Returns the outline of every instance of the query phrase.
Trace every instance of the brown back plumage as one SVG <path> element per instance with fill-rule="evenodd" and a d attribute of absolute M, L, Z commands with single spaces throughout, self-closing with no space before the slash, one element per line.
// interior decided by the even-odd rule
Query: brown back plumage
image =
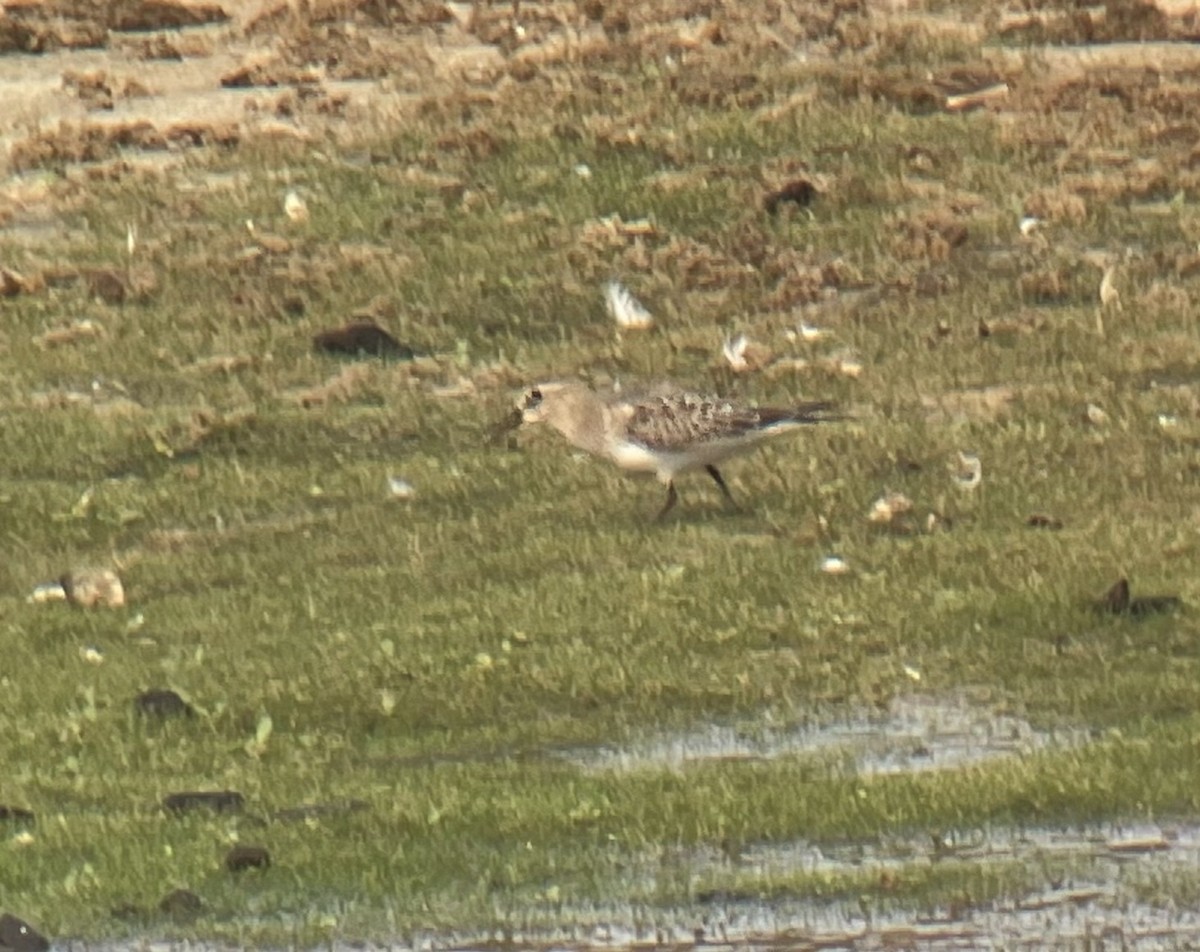
<path fill-rule="evenodd" d="M 629 440 L 653 450 L 685 450 L 698 444 L 745 438 L 760 434 L 765 437 L 775 430 L 802 424 L 812 424 L 843 418 L 829 402 L 809 402 L 790 408 L 759 408 L 739 406 L 728 401 L 686 393 L 671 395 L 661 395 L 628 402 L 629 414 L 626 433 Z"/>

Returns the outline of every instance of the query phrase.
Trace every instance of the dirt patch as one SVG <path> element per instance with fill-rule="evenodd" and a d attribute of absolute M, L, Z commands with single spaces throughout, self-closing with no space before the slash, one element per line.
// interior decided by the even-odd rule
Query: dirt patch
<path fill-rule="evenodd" d="M 1056 112 L 1126 89 L 1138 108 L 1157 105 L 1179 114 L 1144 131 L 1154 142 L 1171 144 L 1166 156 L 1149 165 L 1132 155 L 1116 169 L 1099 164 L 1083 143 L 1062 142 L 1080 170 L 1064 167 L 1066 201 L 1156 198 L 1191 182 L 1196 122 L 1190 81 L 1200 64 L 1192 45 L 1171 41 L 1187 36 L 1190 12 L 1176 5 L 1114 5 L 1072 13 L 1007 14 L 994 26 L 882 4 L 850 9 L 695 10 L 687 4 L 461 3 L 372 3 L 365 0 L 324 0 L 299 6 L 276 0 L 128 0 L 88 8 L 58 0 L 19 0 L 0 9 L 0 100 L 20 105 L 0 113 L 0 181 L 13 173 L 110 163 L 116 176 L 164 166 L 189 149 L 232 145 L 263 138 L 350 142 L 432 100 L 450 100 L 468 90 L 491 95 L 521 87 L 558 65 L 588 63 L 587 83 L 628 83 L 622 63 L 663 58 L 675 65 L 674 92 L 683 102 L 800 110 L 815 90 L 780 108 L 767 78 L 747 66 L 747 51 L 765 55 L 786 51 L 812 62 L 828 62 L 831 81 L 918 112 L 988 109 L 1022 139 L 1036 137 L 1046 101 L 1057 102 Z M 980 59 L 916 74 L 896 53 L 942 42 L 977 43 L 993 27 L 1002 35 L 1038 36 L 1088 45 L 1017 50 L 985 47 Z M 916 259 L 944 260 L 965 238 L 962 222 L 919 215 L 907 219 L 896 240 Z M 641 143 L 660 137 L 658 117 L 609 117 L 615 135 Z M 0 224 L 37 218 L 11 179 L 0 186 Z M 699 269 L 692 283 L 739 277 L 738 262 Z M 478 128 L 457 132 L 461 149 L 493 148 Z M 851 69 L 836 69 L 836 56 L 846 56 Z"/>
<path fill-rule="evenodd" d="M 174 165 L 188 149 L 229 146 L 257 139 L 307 140 L 369 120 L 369 130 L 413 100 L 390 76 L 387 84 L 378 81 L 393 63 L 413 63 L 415 72 L 427 59 L 428 35 L 404 35 L 395 40 L 381 24 L 370 35 L 347 38 L 314 34 L 311 22 L 286 13 L 286 5 L 231 1 L 222 6 L 159 0 L 96 7 L 98 20 L 71 5 L 32 1 L 4 7 L 0 15 L 0 58 L 0 99 L 10 107 L 0 111 L 0 224 L 20 227 L 49 220 L 63 207 L 61 189 L 44 189 L 34 196 L 23 173 L 52 170 L 74 176 L 76 169 L 106 167 L 101 174 L 120 177 Z M 264 27 L 282 17 L 291 27 L 286 41 Z M 372 59 L 353 66 L 339 42 Z"/>

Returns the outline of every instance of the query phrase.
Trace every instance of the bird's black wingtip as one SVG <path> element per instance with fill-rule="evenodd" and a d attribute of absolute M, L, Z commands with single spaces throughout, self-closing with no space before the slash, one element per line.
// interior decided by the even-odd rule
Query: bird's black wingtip
<path fill-rule="evenodd" d="M 855 419 L 854 415 L 831 401 L 812 401 L 798 405 L 792 409 L 793 420 L 804 423 L 818 423 L 846 421 Z"/>

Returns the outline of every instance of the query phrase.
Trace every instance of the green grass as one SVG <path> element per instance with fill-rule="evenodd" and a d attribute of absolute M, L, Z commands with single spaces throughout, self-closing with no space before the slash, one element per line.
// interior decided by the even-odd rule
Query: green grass
<path fill-rule="evenodd" d="M 865 877 L 690 873 L 686 859 L 645 875 L 647 858 L 674 847 L 787 840 L 866 841 L 927 831 L 1196 815 L 1200 645 L 1194 609 L 1141 621 L 1097 615 L 1087 603 L 1123 573 L 1139 593 L 1171 592 L 1196 605 L 1197 382 L 1194 282 L 1177 276 L 1166 252 L 1130 259 L 1119 276 L 1124 309 L 1096 317 L 1099 271 L 1078 256 L 1085 247 L 1183 250 L 1196 209 L 1193 184 L 1164 216 L 1095 201 L 1083 223 L 1050 223 L 1045 251 L 1019 242 L 1020 198 L 1057 184 L 1056 160 L 1003 134 L 992 114 L 918 116 L 823 81 L 810 103 L 780 119 L 680 102 L 662 75 L 646 71 L 621 106 L 645 131 L 634 145 L 617 145 L 592 131 L 611 103 L 581 87 L 553 104 L 571 136 L 556 133 L 535 88 L 474 109 L 498 145 L 480 159 L 445 145 L 459 113 L 433 109 L 393 138 L 379 129 L 368 168 L 305 149 L 255 146 L 196 160 L 168 178 L 98 183 L 61 243 L 10 254 L 25 271 L 44 263 L 124 269 L 126 223 L 138 226 L 134 264 L 158 279 L 148 299 L 110 308 L 72 285 L 4 301 L 0 523 L 8 557 L 0 565 L 0 802 L 36 810 L 31 842 L 5 835 L 0 890 L 7 907 L 57 935 L 159 933 L 300 941 L 571 915 L 590 902 L 688 903 L 707 885 L 758 896 L 937 905 L 964 888 L 955 875 L 906 873 L 899 894 Z M 726 514 L 705 479 L 684 480 L 679 516 L 651 526 L 662 488 L 574 458 L 551 433 L 525 434 L 516 448 L 487 442 L 518 381 L 580 373 L 627 378 L 662 375 L 764 401 L 823 394 L 854 407 L 856 421 L 821 429 L 729 468 L 745 514 Z M 1044 728 L 1096 729 L 1092 744 L 957 770 L 872 779 L 811 757 L 593 773 L 548 755 L 558 747 L 607 744 L 715 720 L 798 720 L 814 712 L 882 706 L 899 693 L 951 694 L 967 686 Z M 477 397 L 444 398 L 406 364 L 371 364 L 344 399 L 305 409 L 291 395 L 343 373 L 347 364 L 311 353 L 310 337 L 384 295 L 389 330 L 428 355 L 433 383 L 479 380 Z M 874 306 L 816 312 L 836 342 L 787 345 L 792 310 L 768 303 L 789 275 L 839 259 L 883 292 Z M 801 357 L 852 349 L 866 366 L 855 381 L 822 369 L 737 378 L 720 365 L 719 343 L 734 330 Z M 85 563 L 117 566 L 131 603 L 117 612 L 27 603 L 32 586 Z M 942 261 L 910 252 L 904 224 L 952 201 L 923 198 L 912 178 L 974 199 L 967 243 Z M 762 212 L 763 185 L 796 159 L 831 183 L 811 209 Z M 656 330 L 618 339 L 602 310 L 600 284 L 617 275 L 660 317 Z M 238 788 L 250 801 L 243 817 L 169 817 L 157 805 L 167 792 Z M 123 902 L 151 908 L 174 885 L 196 890 L 209 905 L 197 925 L 175 926 L 153 913 L 132 927 L 108 913 Z M 158 726 L 133 714 L 134 695 L 159 685 L 178 689 L 199 711 L 197 718 Z M 890 488 L 916 501 L 915 532 L 891 533 L 866 521 L 871 501 Z M 652 220 L 659 232 L 644 242 L 588 243 L 586 226 L 609 214 Z M 1027 868 L 980 868 L 968 874 L 972 897 L 1019 894 L 1038 880 Z M 1018 274 L 1053 265 L 1067 270 L 1066 298 L 1046 306 L 1021 300 Z M 220 863 L 233 840 L 267 844 L 274 868 L 234 880 Z M 361 798 L 367 810 L 293 824 L 270 819 L 286 806 Z M 1014 400 L 996 416 L 958 412 L 958 390 L 1012 386 Z M 48 349 L 33 338 L 80 315 L 100 321 L 103 337 Z M 959 449 L 981 454 L 985 481 L 977 494 L 959 492 L 946 469 Z M 249 260 L 245 221 L 292 240 L 292 250 Z M 804 71 L 765 62 L 771 102 L 808 87 Z M 285 180 L 306 191 L 313 219 L 296 227 L 281 216 Z M 978 322 L 1032 314 L 1036 330 L 981 339 Z M 905 148 L 919 142 L 940 160 L 922 177 L 906 166 Z M 940 297 L 907 290 L 927 270 L 954 278 Z M 405 171 L 413 166 L 463 183 L 463 199 Z M 229 373 L 192 367 L 213 354 L 253 358 Z M 854 568 L 846 578 L 821 575 L 819 560 L 836 551 Z M 387 498 L 391 473 L 415 484 L 411 503 Z M 695 175 L 676 192 L 655 183 L 664 170 Z M 211 175 L 230 177 L 231 188 L 178 192 Z M 1026 527 L 1034 511 L 1062 519 L 1061 532 Z M 1083 422 L 1088 402 L 1104 406 L 1107 425 Z M 88 394 L 70 407 L 37 394 Z M 117 413 L 107 399 L 124 392 L 136 403 Z"/>

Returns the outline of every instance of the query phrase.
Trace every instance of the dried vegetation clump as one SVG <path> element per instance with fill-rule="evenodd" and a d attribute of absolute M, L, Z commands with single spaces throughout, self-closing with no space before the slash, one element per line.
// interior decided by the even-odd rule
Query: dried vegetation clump
<path fill-rule="evenodd" d="M 1031 9 L 1021 12 L 1007 11 L 1002 15 L 997 33 L 1006 40 L 1038 45 L 1087 44 L 1110 43 L 1120 41 L 1189 40 L 1194 38 L 1194 31 L 1188 17 L 1171 16 L 1163 7 L 1168 5 L 1146 0 L 1117 0 L 1103 4 L 1076 7 L 1064 4 L 1065 9 L 1048 4 L 1041 9 Z"/>
<path fill-rule="evenodd" d="M 241 132 L 235 122 L 184 121 L 160 127 L 146 120 L 102 124 L 61 122 L 56 128 L 44 130 L 14 144 L 10 151 L 10 162 L 16 171 L 26 171 L 39 168 L 60 168 L 66 164 L 94 163 L 120 156 L 123 150 L 164 151 L 174 147 L 233 146 L 241 140 Z"/>
<path fill-rule="evenodd" d="M 62 0 L 17 0 L 0 7 L 0 52 L 42 53 L 63 48 L 74 49 L 103 47 L 108 43 L 110 31 L 138 31 L 171 30 L 226 22 L 230 18 L 221 5 L 187 0 L 115 0 L 105 3 L 83 4 Z"/>

